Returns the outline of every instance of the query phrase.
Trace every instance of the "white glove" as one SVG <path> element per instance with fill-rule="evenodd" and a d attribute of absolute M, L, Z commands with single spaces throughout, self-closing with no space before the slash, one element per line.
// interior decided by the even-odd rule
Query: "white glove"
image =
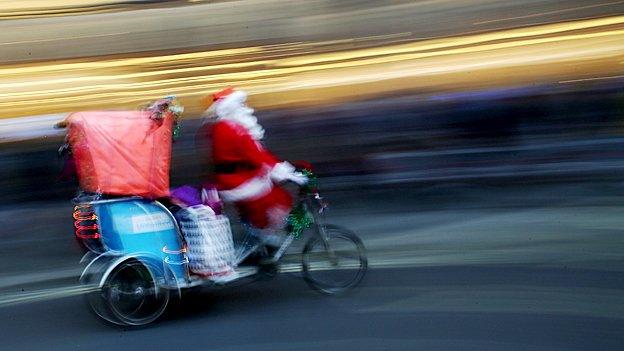
<path fill-rule="evenodd" d="M 278 163 L 271 169 L 270 174 L 270 178 L 274 181 L 278 183 L 288 180 L 295 172 L 295 167 L 288 162 L 284 161 L 285 162 Z"/>
<path fill-rule="evenodd" d="M 276 182 L 279 183 L 286 181 L 291 181 L 301 186 L 307 183 L 308 181 L 307 177 L 303 174 L 295 171 L 295 167 L 288 162 L 284 161 L 275 165 L 271 171 L 270 174 L 271 179 Z"/>
<path fill-rule="evenodd" d="M 287 179 L 301 186 L 305 185 L 308 181 L 308 177 L 302 173 L 300 172 L 293 172 L 291 176 Z"/>

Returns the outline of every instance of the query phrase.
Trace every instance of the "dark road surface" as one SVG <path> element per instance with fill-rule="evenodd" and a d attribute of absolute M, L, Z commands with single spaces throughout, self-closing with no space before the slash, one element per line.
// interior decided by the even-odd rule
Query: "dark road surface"
<path fill-rule="evenodd" d="M 79 256 L 64 229 L 66 203 L 42 204 L 38 218 L 49 220 L 39 228 L 42 234 L 28 238 L 24 232 L 8 235 L 2 261 L 8 269 L 0 277 L 0 317 L 3 322 L 1 350 L 159 350 L 168 348 L 206 350 L 619 350 L 624 346 L 624 241 L 621 236 L 623 183 L 577 183 L 503 186 L 440 185 L 428 188 L 397 188 L 360 193 L 351 191 L 328 193 L 335 204 L 331 220 L 359 232 L 368 248 L 371 268 L 361 287 L 345 297 L 327 297 L 310 290 L 297 273 L 285 273 L 274 279 L 219 291 L 188 292 L 163 320 L 143 329 L 129 330 L 108 326 L 92 315 L 80 296 L 74 293 Z M 8 215 L 4 210 L 5 229 L 17 228 L 36 204 Z M 34 280 L 65 274 L 66 278 L 47 282 Z"/>
<path fill-rule="evenodd" d="M 538 269 L 505 266 L 477 267 L 463 266 L 440 268 L 385 269 L 372 270 L 361 288 L 348 296 L 337 298 L 326 297 L 313 292 L 296 275 L 284 275 L 275 280 L 218 292 L 194 294 L 158 324 L 139 330 L 126 330 L 105 326 L 93 317 L 83 305 L 80 296 L 2 309 L 3 335 L 2 350 L 159 350 L 167 349 L 218 350 L 549 350 L 620 350 L 624 342 L 622 309 L 624 282 L 621 273 L 566 269 Z M 608 303 L 618 301 L 621 305 L 608 307 Z"/>

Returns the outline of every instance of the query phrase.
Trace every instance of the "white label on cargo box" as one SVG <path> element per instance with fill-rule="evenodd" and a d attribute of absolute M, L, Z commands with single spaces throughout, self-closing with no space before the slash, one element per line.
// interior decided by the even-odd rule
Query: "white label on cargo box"
<path fill-rule="evenodd" d="M 163 213 L 157 213 L 153 214 L 148 214 L 144 215 L 132 216 L 132 220 L 133 234 L 142 233 L 162 231 L 167 230 L 174 229 L 173 223 L 171 218 L 167 214 Z"/>

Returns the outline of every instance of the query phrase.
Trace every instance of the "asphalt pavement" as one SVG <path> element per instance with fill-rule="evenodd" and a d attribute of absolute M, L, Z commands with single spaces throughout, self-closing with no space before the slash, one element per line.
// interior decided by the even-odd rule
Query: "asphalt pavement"
<path fill-rule="evenodd" d="M 545 269 L 496 265 L 484 267 L 463 266 L 395 269 L 372 269 L 360 289 L 347 296 L 333 299 L 310 291 L 300 278 L 293 275 L 281 276 L 275 280 L 214 293 L 197 294 L 186 300 L 166 318 L 155 325 L 136 330 L 113 328 L 99 322 L 83 305 L 80 296 L 3 308 L 3 350 L 81 350 L 104 349 L 129 350 L 191 349 L 230 350 L 569 350 L 619 350 L 624 340 L 621 331 L 624 326 L 622 289 L 624 284 L 620 273 L 559 268 Z"/>
<path fill-rule="evenodd" d="M 427 187 L 410 187 L 328 192 L 327 197 L 333 204 L 330 220 L 359 232 L 368 248 L 371 268 L 361 287 L 344 297 L 328 298 L 310 290 L 297 273 L 285 273 L 272 280 L 219 291 L 201 291 L 187 294 L 160 323 L 138 330 L 120 329 L 103 324 L 86 308 L 76 284 L 78 252 L 73 245 L 60 214 L 69 212 L 67 203 L 30 204 L 26 210 L 2 211 L 5 227 L 16 228 L 3 244 L 2 263 L 7 268 L 0 277 L 0 315 L 4 321 L 2 350 L 82 350 L 97 348 L 144 350 L 168 347 L 225 350 L 413 350 L 420 347 L 429 350 L 619 350 L 624 340 L 621 333 L 624 322 L 624 277 L 621 202 L 624 186 L 621 182 L 497 185 L 446 184 Z M 43 223 L 40 238 L 28 233 L 25 214 L 38 210 Z"/>

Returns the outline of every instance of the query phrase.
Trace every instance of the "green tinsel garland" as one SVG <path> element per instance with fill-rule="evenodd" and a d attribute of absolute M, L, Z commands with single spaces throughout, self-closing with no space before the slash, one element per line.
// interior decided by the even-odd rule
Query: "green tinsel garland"
<path fill-rule="evenodd" d="M 158 120 L 162 120 L 167 112 L 169 112 L 173 118 L 172 142 L 173 141 L 177 140 L 180 135 L 180 124 L 179 120 L 182 113 L 183 113 L 184 109 L 179 103 L 176 97 L 171 95 L 156 101 L 149 105 L 146 109 L 152 111 L 152 119 Z"/>
<path fill-rule="evenodd" d="M 301 203 L 292 210 L 288 217 L 287 222 L 289 225 L 291 233 L 294 234 L 295 238 L 299 238 L 304 230 L 310 227 L 313 223 L 313 219 L 311 215 L 307 212 L 303 204 Z M 308 192 L 316 188 L 318 184 L 316 176 L 310 171 L 304 168 L 301 172 L 308 178 L 308 182 L 300 189 L 303 191 Z"/>
<path fill-rule="evenodd" d="M 302 175 L 303 174 L 307 177 L 308 181 L 301 189 L 306 192 L 308 192 L 318 187 L 318 182 L 317 178 L 311 171 L 307 169 L 305 169 L 301 170 Z"/>
<path fill-rule="evenodd" d="M 175 96 L 169 96 L 165 98 L 169 100 L 168 110 L 172 113 L 174 118 L 173 127 L 173 133 L 172 137 L 174 141 L 177 140 L 180 135 L 180 130 L 181 128 L 179 119 L 183 112 L 184 112 L 184 108 L 180 104 Z"/>
<path fill-rule="evenodd" d="M 174 141 L 178 139 L 180 135 L 180 129 L 181 127 L 179 121 L 176 120 L 174 123 L 173 130 L 173 139 Z"/>
<path fill-rule="evenodd" d="M 289 215 L 287 220 L 290 228 L 290 232 L 296 237 L 294 238 L 299 238 L 304 230 L 308 228 L 313 224 L 313 220 L 310 215 L 305 209 L 304 204 L 300 204 L 293 209 Z"/>

